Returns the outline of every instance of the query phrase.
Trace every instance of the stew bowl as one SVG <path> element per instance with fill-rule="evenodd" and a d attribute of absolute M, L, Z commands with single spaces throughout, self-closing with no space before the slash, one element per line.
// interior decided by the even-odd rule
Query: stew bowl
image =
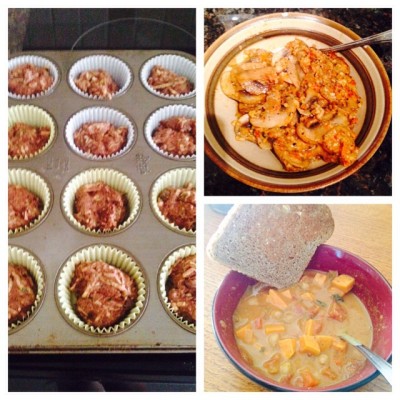
<path fill-rule="evenodd" d="M 348 274 L 354 277 L 356 282 L 353 288 L 353 293 L 358 296 L 365 306 L 371 318 L 373 329 L 373 335 L 372 350 L 388 361 L 391 357 L 392 349 L 392 290 L 390 285 L 382 275 L 371 265 L 357 256 L 341 249 L 326 245 L 320 245 L 306 268 L 325 272 L 336 271 L 340 274 Z M 249 285 L 253 285 L 258 281 L 232 270 L 224 279 L 215 296 L 213 304 L 213 328 L 218 343 L 228 358 L 238 370 L 251 380 L 264 387 L 279 391 L 348 391 L 353 390 L 367 383 L 376 377 L 378 373 L 373 365 L 367 361 L 363 369 L 348 379 L 330 386 L 320 387 L 312 389 L 304 389 L 272 380 L 247 363 L 242 356 L 236 343 L 232 317 L 240 299 Z"/>

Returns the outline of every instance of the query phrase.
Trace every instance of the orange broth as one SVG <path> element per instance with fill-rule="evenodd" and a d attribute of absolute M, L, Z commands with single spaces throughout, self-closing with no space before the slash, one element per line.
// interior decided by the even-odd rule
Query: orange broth
<path fill-rule="evenodd" d="M 235 337 L 242 356 L 251 365 L 273 380 L 300 388 L 307 388 L 328 386 L 347 379 L 363 368 L 366 360 L 356 349 L 338 337 L 341 333 L 346 333 L 354 337 L 366 346 L 371 347 L 373 331 L 371 319 L 365 307 L 356 295 L 351 292 L 355 279 L 347 275 L 339 275 L 335 272 L 306 271 L 300 281 L 289 288 L 277 290 L 262 284 L 257 284 L 248 288 L 242 297 L 233 315 Z"/>

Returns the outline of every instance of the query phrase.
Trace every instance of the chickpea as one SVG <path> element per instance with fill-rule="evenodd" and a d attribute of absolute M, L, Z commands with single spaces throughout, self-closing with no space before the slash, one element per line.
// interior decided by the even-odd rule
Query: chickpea
<path fill-rule="evenodd" d="M 256 306 L 260 303 L 258 303 L 258 299 L 255 297 L 251 297 L 248 301 L 248 305 L 252 306 Z"/>
<path fill-rule="evenodd" d="M 326 354 L 322 354 L 319 356 L 319 360 L 320 364 L 324 365 L 327 364 L 328 360 L 328 356 Z"/>
<path fill-rule="evenodd" d="M 291 363 L 288 361 L 287 361 L 283 363 L 280 368 L 280 372 L 283 374 L 289 374 L 291 371 Z"/>
<path fill-rule="evenodd" d="M 304 290 L 308 290 L 310 286 L 307 282 L 301 282 L 300 287 Z"/>
<path fill-rule="evenodd" d="M 283 321 L 286 323 L 291 323 L 294 319 L 295 317 L 293 313 L 289 311 L 288 311 L 283 314 Z"/>
<path fill-rule="evenodd" d="M 274 311 L 272 314 L 272 315 L 274 318 L 279 320 L 279 318 L 280 320 L 283 314 L 282 311 Z"/>
<path fill-rule="evenodd" d="M 269 338 L 268 339 L 270 344 L 274 347 L 277 343 L 279 339 L 279 334 L 277 333 L 272 333 L 273 334 L 269 335 Z"/>

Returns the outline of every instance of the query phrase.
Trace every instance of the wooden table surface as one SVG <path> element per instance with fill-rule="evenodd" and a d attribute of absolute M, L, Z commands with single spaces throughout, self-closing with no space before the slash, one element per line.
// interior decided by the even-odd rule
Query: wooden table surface
<path fill-rule="evenodd" d="M 390 283 L 392 282 L 392 210 L 391 205 L 330 205 L 335 222 L 335 229 L 332 237 L 328 240 L 327 244 L 339 247 L 360 256 L 381 272 Z M 254 383 L 238 371 L 225 356 L 216 341 L 212 328 L 212 301 L 216 291 L 229 269 L 214 262 L 205 255 L 205 269 L 204 274 L 205 278 L 204 291 L 205 296 L 204 323 L 205 332 L 204 369 L 204 391 L 242 392 L 270 391 Z M 204 243 L 206 247 L 210 237 L 223 219 L 223 215 L 218 214 L 206 205 L 204 212 Z M 372 381 L 356 390 L 369 392 L 376 391 L 391 391 L 391 387 L 383 377 L 379 376 Z"/>

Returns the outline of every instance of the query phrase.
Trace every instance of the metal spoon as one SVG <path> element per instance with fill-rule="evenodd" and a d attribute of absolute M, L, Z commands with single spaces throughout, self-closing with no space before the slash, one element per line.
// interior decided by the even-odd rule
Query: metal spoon
<path fill-rule="evenodd" d="M 378 355 L 373 352 L 353 337 L 349 335 L 344 333 L 339 336 L 355 347 L 371 362 L 388 382 L 392 385 L 392 366 L 388 362 Z"/>
<path fill-rule="evenodd" d="M 392 42 L 392 29 L 384 32 L 377 34 L 358 40 L 347 43 L 334 46 L 320 49 L 319 50 L 323 52 L 338 51 L 348 50 L 353 48 L 367 45 L 375 43 L 388 42 Z"/>

